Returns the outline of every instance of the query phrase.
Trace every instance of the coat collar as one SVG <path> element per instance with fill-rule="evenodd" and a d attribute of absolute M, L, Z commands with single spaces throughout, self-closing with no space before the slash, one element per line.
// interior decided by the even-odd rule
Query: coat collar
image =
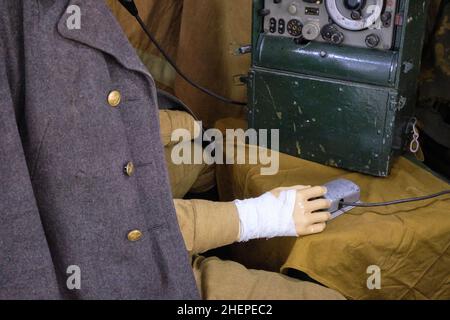
<path fill-rule="evenodd" d="M 72 40 L 102 51 L 110 55 L 126 68 L 143 73 L 151 78 L 150 74 L 137 55 L 120 26 L 116 19 L 106 4 L 104 0 L 70 0 L 67 6 L 76 5 L 81 9 L 81 28 L 72 30 L 67 27 L 67 21 L 71 14 L 65 10 L 58 23 L 57 29 L 62 37 Z"/>

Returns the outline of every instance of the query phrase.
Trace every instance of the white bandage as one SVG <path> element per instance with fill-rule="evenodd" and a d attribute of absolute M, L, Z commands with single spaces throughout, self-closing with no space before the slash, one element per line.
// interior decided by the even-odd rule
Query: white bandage
<path fill-rule="evenodd" d="M 278 197 L 269 192 L 257 198 L 242 200 L 236 200 L 235 203 L 238 209 L 240 221 L 240 243 L 254 239 L 281 237 L 298 237 L 296 230 L 295 223 L 293 216 L 297 192 L 296 190 L 288 190 L 282 191 Z"/>

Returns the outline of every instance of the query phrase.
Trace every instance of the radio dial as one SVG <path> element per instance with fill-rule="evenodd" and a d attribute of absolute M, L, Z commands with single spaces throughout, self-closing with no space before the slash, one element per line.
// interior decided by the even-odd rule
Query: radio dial
<path fill-rule="evenodd" d="M 294 3 L 292 4 L 288 7 L 288 12 L 292 15 L 296 15 L 298 11 L 297 5 Z"/>
<path fill-rule="evenodd" d="M 383 10 L 384 4 L 384 0 L 326 0 L 326 6 L 328 13 L 335 24 L 347 30 L 356 31 L 367 29 L 373 25 L 379 20 Z"/>

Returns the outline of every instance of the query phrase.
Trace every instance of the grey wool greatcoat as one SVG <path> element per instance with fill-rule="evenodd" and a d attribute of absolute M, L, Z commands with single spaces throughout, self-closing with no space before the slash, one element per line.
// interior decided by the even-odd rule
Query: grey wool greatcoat
<path fill-rule="evenodd" d="M 0 0 L 0 299 L 195 299 L 199 298 L 185 246 L 177 223 L 160 140 L 155 85 L 103 0 Z M 69 29 L 67 22 L 73 12 L 66 9 L 71 5 L 77 5 L 81 10 L 80 29 Z M 122 98 L 118 105 L 118 92 Z"/>

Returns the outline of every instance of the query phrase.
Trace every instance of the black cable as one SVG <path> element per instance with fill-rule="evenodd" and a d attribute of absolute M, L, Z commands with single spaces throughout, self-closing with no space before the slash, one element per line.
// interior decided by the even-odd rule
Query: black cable
<path fill-rule="evenodd" d="M 357 203 L 341 202 L 342 207 L 343 206 L 364 207 L 378 207 L 396 205 L 406 203 L 421 201 L 439 197 L 445 195 L 450 194 L 450 190 L 446 190 L 441 192 L 434 194 L 426 196 L 410 198 L 406 199 L 392 201 L 376 203 Z"/>
<path fill-rule="evenodd" d="M 213 92 L 210 90 L 203 87 L 199 85 L 193 81 L 181 71 L 173 60 L 165 51 L 162 47 L 149 31 L 139 15 L 134 15 L 134 16 L 140 25 L 143 30 L 151 41 L 161 53 L 168 62 L 182 78 L 192 86 L 208 95 L 209 95 L 225 103 L 229 104 L 233 104 L 243 106 L 248 104 L 244 102 L 241 102 L 226 98 Z"/>

